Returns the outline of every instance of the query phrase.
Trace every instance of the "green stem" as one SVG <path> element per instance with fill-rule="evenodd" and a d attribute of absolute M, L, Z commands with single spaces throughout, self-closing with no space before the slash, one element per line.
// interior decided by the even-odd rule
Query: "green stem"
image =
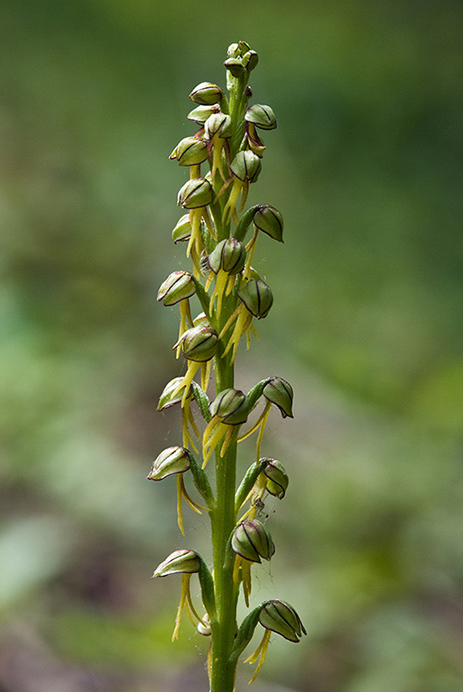
<path fill-rule="evenodd" d="M 234 558 L 230 553 L 230 537 L 235 527 L 237 518 L 235 503 L 237 446 L 239 426 L 235 426 L 232 437 L 224 456 L 220 456 L 220 444 L 215 452 L 216 492 L 215 506 L 210 513 L 214 572 L 215 599 L 217 618 L 211 625 L 211 692 L 234 692 L 235 678 L 237 660 L 232 655 L 237 629 L 236 613 L 239 590 L 233 579 Z M 247 79 L 236 79 L 230 93 L 229 109 L 233 127 L 233 135 L 231 139 L 231 159 L 237 153 L 244 131 L 244 116 L 247 100 L 245 90 Z M 218 352 L 214 359 L 215 389 L 216 395 L 225 389 L 234 387 L 234 366 L 231 360 L 231 355 L 223 356 L 224 344 L 219 344 Z M 219 333 L 231 315 L 236 305 L 236 296 L 231 295 L 224 301 L 217 327 Z M 218 208 L 214 208 L 213 213 L 216 224 L 218 240 L 230 235 L 230 223 L 224 223 Z M 229 195 L 230 187 L 220 201 L 220 211 L 222 211 Z"/>

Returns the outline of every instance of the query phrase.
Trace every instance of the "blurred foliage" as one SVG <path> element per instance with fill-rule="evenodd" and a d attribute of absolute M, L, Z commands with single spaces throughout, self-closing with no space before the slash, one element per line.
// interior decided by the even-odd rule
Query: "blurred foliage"
<path fill-rule="evenodd" d="M 462 214 L 463 7 L 457 0 L 369 2 L 257 0 L 239 8 L 207 0 L 200 5 L 142 0 L 3 0 L 1 5 L 0 162 L 1 267 L 0 308 L 0 430 L 2 445 L 0 472 L 0 688 L 6 692 L 36 692 L 38 679 L 49 692 L 205 689 L 204 641 L 186 628 L 179 642 L 169 644 L 179 586 L 175 579 L 150 583 L 151 571 L 177 543 L 173 484 L 152 487 L 144 479 L 154 455 L 177 440 L 177 415 L 155 413 L 157 398 L 166 381 L 181 371 L 170 350 L 177 330 L 176 310 L 161 310 L 154 300 L 159 283 L 183 262 L 183 249 L 174 248 L 169 235 L 180 214 L 174 203 L 185 174 L 166 159 L 178 140 L 189 133 L 187 93 L 204 78 L 224 84 L 222 63 L 228 43 L 244 38 L 261 54 L 253 81 L 255 100 L 273 105 L 280 128 L 268 135 L 264 169 L 251 202 L 270 202 L 281 210 L 287 222 L 284 247 L 263 239 L 257 261 L 275 293 L 275 307 L 259 329 L 261 339 L 241 361 L 240 385 L 275 372 L 293 382 L 296 390 L 296 420 L 286 428 L 274 417 L 264 451 L 279 457 L 290 471 L 289 503 L 267 505 L 277 550 L 270 573 L 258 576 L 253 598 L 288 597 L 302 614 L 310 636 L 290 656 L 285 641 L 273 642 L 259 688 L 321 692 L 457 692 L 463 687 L 463 481 L 461 433 L 463 423 Z M 203 516 L 182 543 L 207 552 L 207 521 Z"/>

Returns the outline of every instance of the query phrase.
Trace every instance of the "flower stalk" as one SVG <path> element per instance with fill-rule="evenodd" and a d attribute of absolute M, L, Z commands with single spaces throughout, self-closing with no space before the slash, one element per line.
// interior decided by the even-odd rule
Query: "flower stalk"
<path fill-rule="evenodd" d="M 186 117 L 199 129 L 181 140 L 169 157 L 190 173 L 178 194 L 178 205 L 186 210 L 172 232 L 173 241 L 186 243 L 186 256 L 191 263 L 190 271 L 180 269 L 170 274 L 159 289 L 158 299 L 165 307 L 180 306 L 179 338 L 172 348 L 185 359 L 185 374 L 168 383 L 161 395 L 158 410 L 180 406 L 182 419 L 182 446 L 167 447 L 154 461 L 148 479 L 158 481 L 176 477 L 179 528 L 183 532 L 182 500 L 194 511 L 208 513 L 211 527 L 211 569 L 193 549 L 177 549 L 153 572 L 155 577 L 182 574 L 181 596 L 174 631 L 174 639 L 180 634 L 181 616 L 184 609 L 199 633 L 211 638 L 208 665 L 210 692 L 234 692 L 237 663 L 260 623 L 265 629 L 262 642 L 247 660 L 256 665 L 252 681 L 262 666 L 272 631 L 296 643 L 305 631 L 296 611 L 284 601 L 268 601 L 254 608 L 239 626 L 236 607 L 241 593 L 248 608 L 251 594 L 251 564 L 271 559 L 276 550 L 261 512 L 267 494 L 282 500 L 288 487 L 288 476 L 282 464 L 271 457 L 260 457 L 265 426 L 274 405 L 284 417 L 292 417 L 293 389 L 282 377 L 272 376 L 258 382 L 247 394 L 235 387 L 235 362 L 244 336 L 249 349 L 251 331 L 255 333 L 254 321 L 267 317 L 274 301 L 271 289 L 251 265 L 261 233 L 278 242 L 283 242 L 283 219 L 280 211 L 268 204 L 258 204 L 244 210 L 250 188 L 258 179 L 265 149 L 258 130 L 272 130 L 278 125 L 271 106 L 248 103 L 252 93 L 247 81 L 258 62 L 257 53 L 244 41 L 230 45 L 225 62 L 228 96 L 219 85 L 203 81 L 188 95 L 196 106 Z M 237 468 L 239 442 L 251 436 L 256 438 L 256 457 L 244 473 Z M 189 583 L 195 573 L 199 578 L 202 605 L 194 602 Z M 194 317 L 194 300 L 202 312 Z M 186 484 L 194 485 L 192 497 Z"/>

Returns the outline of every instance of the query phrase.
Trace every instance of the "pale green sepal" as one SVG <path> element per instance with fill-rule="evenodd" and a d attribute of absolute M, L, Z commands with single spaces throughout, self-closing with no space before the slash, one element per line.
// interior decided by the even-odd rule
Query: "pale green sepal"
<path fill-rule="evenodd" d="M 180 473 L 184 473 L 190 469 L 190 456 L 185 448 L 177 446 L 172 446 L 162 451 L 154 461 L 150 472 L 147 477 L 148 480 L 153 480 L 157 481 L 162 480 L 168 476 Z"/>
<path fill-rule="evenodd" d="M 192 296 L 195 294 L 196 290 L 195 282 L 193 281 L 193 277 L 188 271 L 180 270 L 170 274 L 160 287 L 157 296 L 157 300 L 163 303 L 164 306 L 172 306 L 179 302 Z"/>
<path fill-rule="evenodd" d="M 183 393 L 182 389 L 179 389 L 179 385 L 181 384 L 184 379 L 183 377 L 177 377 L 168 382 L 160 396 L 157 408 L 158 411 L 161 411 L 174 405 L 181 402 L 182 397 Z"/>
<path fill-rule="evenodd" d="M 191 574 L 199 572 L 202 560 L 198 553 L 192 550 L 186 549 L 179 549 L 170 554 L 155 570 L 152 577 L 163 577 L 179 573 L 184 573 Z"/>
<path fill-rule="evenodd" d="M 217 85 L 210 82 L 202 82 L 195 87 L 189 95 L 189 97 L 192 101 L 201 105 L 212 105 L 218 103 L 221 99 L 223 95 L 222 89 Z"/>
<path fill-rule="evenodd" d="M 187 119 L 191 120 L 195 122 L 200 125 L 203 125 L 209 117 L 215 113 L 219 113 L 220 109 L 218 105 L 214 104 L 215 105 L 199 105 L 194 109 L 187 115 Z"/>

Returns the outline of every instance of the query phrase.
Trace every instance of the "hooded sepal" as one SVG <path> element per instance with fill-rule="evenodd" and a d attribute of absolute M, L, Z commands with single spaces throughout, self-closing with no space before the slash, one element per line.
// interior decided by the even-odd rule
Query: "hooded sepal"
<path fill-rule="evenodd" d="M 282 464 L 277 459 L 265 457 L 259 460 L 263 467 L 263 472 L 266 477 L 266 489 L 268 493 L 280 499 L 284 498 L 289 481 L 287 473 Z"/>
<path fill-rule="evenodd" d="M 184 473 L 190 469 L 190 456 L 188 450 L 182 447 L 176 446 L 172 446 L 162 451 L 154 461 L 150 472 L 147 477 L 148 480 L 153 480 L 157 481 L 162 480 L 168 476 L 180 473 Z"/>
<path fill-rule="evenodd" d="M 271 403 L 278 407 L 283 417 L 293 417 L 292 409 L 293 399 L 293 389 L 289 382 L 279 377 L 271 377 L 263 389 L 263 396 Z"/>
<path fill-rule="evenodd" d="M 246 422 L 250 410 L 247 404 L 246 397 L 242 391 L 231 388 L 227 388 L 218 394 L 216 398 L 210 406 L 210 413 L 212 417 L 216 417 L 224 423 L 228 425 L 240 425 Z"/>
<path fill-rule="evenodd" d="M 160 287 L 157 296 L 157 300 L 163 303 L 164 306 L 172 306 L 179 302 L 192 296 L 196 293 L 196 286 L 192 276 L 188 271 L 180 270 L 170 274 Z"/>
<path fill-rule="evenodd" d="M 163 577 L 178 573 L 187 574 L 191 574 L 199 572 L 202 560 L 198 553 L 192 550 L 186 549 L 178 549 L 173 552 L 162 562 L 158 566 L 153 573 L 153 577 Z"/>
<path fill-rule="evenodd" d="M 265 628 L 279 634 L 290 641 L 297 643 L 303 635 L 307 633 L 296 611 L 286 602 L 279 600 L 271 600 L 264 603 L 260 612 L 259 619 L 260 624 Z"/>
<path fill-rule="evenodd" d="M 275 547 L 271 538 L 270 534 L 262 523 L 258 519 L 253 520 L 244 520 L 236 527 L 232 535 L 231 546 L 234 552 L 241 557 L 250 562 L 255 562 L 260 563 L 262 558 L 269 561 L 275 551 Z"/>

